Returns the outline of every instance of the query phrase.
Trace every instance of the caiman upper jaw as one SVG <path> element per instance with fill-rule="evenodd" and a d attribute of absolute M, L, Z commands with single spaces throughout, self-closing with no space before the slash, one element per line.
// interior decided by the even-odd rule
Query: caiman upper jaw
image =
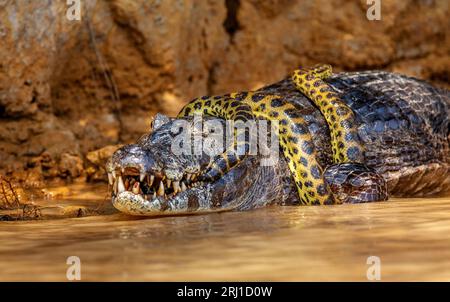
<path fill-rule="evenodd" d="M 116 151 L 110 160 L 107 165 L 108 179 L 112 190 L 113 198 L 126 191 L 132 192 L 137 195 L 142 195 L 143 199 L 150 201 L 158 196 L 165 198 L 170 198 L 192 186 L 196 186 L 200 184 L 196 180 L 197 174 L 185 173 L 178 173 L 178 179 L 173 179 L 173 174 L 169 177 L 163 172 L 163 168 L 153 160 L 149 150 L 145 150 L 137 145 L 127 145 Z"/>
<path fill-rule="evenodd" d="M 109 183 L 112 189 L 113 199 L 125 191 L 131 192 L 136 195 L 141 195 L 145 200 L 149 201 L 156 200 L 157 197 L 165 199 L 170 199 L 182 192 L 188 189 L 202 185 L 204 183 L 197 180 L 198 174 L 190 173 L 186 173 L 179 179 L 171 179 L 164 174 L 164 172 L 148 172 L 141 170 L 141 166 L 132 166 L 122 167 L 118 165 L 114 167 L 110 167 L 108 174 Z"/>

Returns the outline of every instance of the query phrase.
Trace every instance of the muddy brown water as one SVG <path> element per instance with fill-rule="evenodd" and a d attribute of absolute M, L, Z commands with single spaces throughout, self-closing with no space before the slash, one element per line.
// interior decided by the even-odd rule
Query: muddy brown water
<path fill-rule="evenodd" d="M 269 281 L 352 280 L 367 281 L 368 256 L 378 256 L 381 262 L 381 280 L 450 280 L 450 197 L 403 199 L 392 199 L 388 202 L 367 204 L 312 207 L 289 207 L 278 206 L 246 212 L 234 212 L 205 215 L 151 218 L 134 218 L 116 212 L 104 198 L 107 194 L 105 186 L 76 185 L 67 188 L 59 195 L 49 190 L 55 197 L 34 202 L 47 206 L 42 212 L 58 217 L 57 213 L 80 208 L 87 213 L 94 210 L 103 214 L 98 216 L 30 221 L 0 222 L 0 281 L 13 280 L 66 281 L 67 257 L 76 255 L 81 261 L 81 280 L 105 280 L 125 281 L 146 280 L 153 281 L 264 280 Z"/>

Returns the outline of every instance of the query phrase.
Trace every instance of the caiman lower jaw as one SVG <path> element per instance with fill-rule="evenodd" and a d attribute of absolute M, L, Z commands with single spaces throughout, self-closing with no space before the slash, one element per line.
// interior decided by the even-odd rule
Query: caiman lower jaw
<path fill-rule="evenodd" d="M 115 208 L 122 212 L 126 214 L 138 216 L 150 216 L 173 215 L 179 212 L 185 215 L 186 211 L 183 209 L 178 209 L 176 204 L 172 203 L 173 199 L 166 199 L 163 197 L 158 196 L 150 200 L 144 199 L 143 195 L 139 194 L 135 194 L 129 191 L 125 191 L 112 198 L 112 202 Z M 180 195 L 184 193 L 179 193 Z"/>
<path fill-rule="evenodd" d="M 127 213 L 132 209 L 146 206 L 146 211 L 152 210 L 159 211 L 164 211 L 171 208 L 170 201 L 179 195 L 189 190 L 203 186 L 205 182 L 197 181 L 198 173 L 185 173 L 180 179 L 176 180 L 169 179 L 167 176 L 160 172 L 147 174 L 142 172 L 136 167 L 128 167 L 126 168 L 116 169 L 108 174 L 109 183 L 112 191 L 112 197 L 113 205 L 121 211 Z"/>

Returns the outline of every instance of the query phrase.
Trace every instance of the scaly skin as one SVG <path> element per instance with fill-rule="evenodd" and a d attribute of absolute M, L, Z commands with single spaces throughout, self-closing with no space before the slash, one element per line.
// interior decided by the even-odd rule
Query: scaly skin
<path fill-rule="evenodd" d="M 186 105 L 180 112 L 179 117 L 189 116 L 195 114 L 204 114 L 237 121 L 234 117 L 238 117 L 245 122 L 254 117 L 279 121 L 280 125 L 279 133 L 283 154 L 288 161 L 288 165 L 296 184 L 299 197 L 304 205 L 342 203 L 340 199 L 332 198 L 331 192 L 325 182 L 322 168 L 317 161 L 317 155 L 312 143 L 312 138 L 306 126 L 305 120 L 298 114 L 293 105 L 284 101 L 281 96 L 263 95 L 252 92 L 246 93 L 233 93 L 228 96 L 214 96 L 197 98 Z M 363 149 L 356 132 L 353 112 L 322 79 L 332 76 L 331 65 L 319 65 L 312 69 L 300 69 L 295 71 L 292 78 L 298 89 L 311 99 L 321 111 L 327 121 L 330 128 L 335 163 L 363 163 Z M 213 165 L 213 174 L 209 169 L 206 173 L 209 180 L 213 180 L 210 175 L 220 176 L 224 174 L 241 161 L 247 154 L 237 157 L 235 153 L 228 149 Z M 242 108 L 246 111 L 241 113 L 245 119 L 240 118 L 236 111 L 243 112 Z"/>
<path fill-rule="evenodd" d="M 350 132 L 357 135 L 363 155 L 362 162 L 356 163 L 350 158 L 342 158 L 333 148 L 333 143 L 339 152 L 343 147 L 332 142 L 340 139 L 332 124 L 333 120 L 324 113 L 320 105 L 313 104 L 316 99 L 301 87 L 290 78 L 265 87 L 257 91 L 229 94 L 215 99 L 231 98 L 248 105 L 255 117 L 282 120 L 289 107 L 289 124 L 300 124 L 309 135 L 300 138 L 296 143 L 309 142 L 313 148 L 314 160 L 324 172 L 320 178 L 325 182 L 334 202 L 364 202 L 386 199 L 387 193 L 398 196 L 423 196 L 450 190 L 449 116 L 450 112 L 450 93 L 446 90 L 435 88 L 419 80 L 384 72 L 361 72 L 332 75 L 322 80 L 354 114 L 354 127 Z M 192 182 L 192 186 L 173 196 L 150 198 L 127 192 L 120 193 L 113 197 L 113 204 L 122 211 L 134 215 L 167 215 L 179 213 L 252 209 L 276 203 L 285 204 L 317 204 L 315 197 L 311 198 L 307 190 L 301 191 L 301 198 L 297 197 L 299 180 L 289 177 L 292 167 L 290 156 L 281 157 L 277 165 L 270 167 L 260 167 L 260 156 L 245 156 L 233 167 L 223 166 L 225 174 L 214 181 L 204 183 Z M 108 172 L 124 170 L 123 178 L 142 173 L 148 179 L 150 175 L 175 180 L 193 179 L 187 172 L 200 176 L 215 161 L 205 156 L 193 157 L 174 155 L 170 149 L 170 141 L 176 139 L 169 130 L 173 123 L 186 119 L 192 124 L 190 117 L 175 119 L 157 117 L 157 122 L 163 126 L 154 127 L 153 132 L 143 138 L 136 144 L 124 147 L 116 152 L 108 165 Z M 286 142 L 281 138 L 280 145 L 285 149 L 283 155 L 291 153 L 296 144 L 289 144 L 288 138 L 293 133 L 287 133 Z M 310 161 L 303 169 L 312 174 Z M 319 72 L 314 74 L 313 80 L 323 77 Z M 145 196 L 155 190 L 144 189 Z M 114 185 L 117 191 L 117 176 Z M 332 110 L 332 114 L 337 114 L 337 110 Z M 388 187 L 383 187 L 385 181 Z"/>
<path fill-rule="evenodd" d="M 179 115 L 180 117 L 187 116 L 193 116 L 196 114 L 214 116 L 244 124 L 249 121 L 253 120 L 255 118 L 250 107 L 247 104 L 239 102 L 230 97 L 223 97 L 217 96 L 215 97 L 203 97 L 195 99 L 182 109 Z M 242 159 L 246 157 L 249 151 L 248 133 L 249 129 L 245 128 L 244 135 L 235 135 L 235 139 L 233 147 L 220 154 L 201 175 L 202 180 L 213 181 L 224 175 L 229 170 L 238 164 Z"/>
<path fill-rule="evenodd" d="M 328 204 L 332 203 L 331 193 L 328 189 L 324 182 L 322 169 L 316 160 L 317 155 L 312 144 L 312 137 L 305 125 L 306 124 L 302 116 L 298 115 L 293 105 L 284 101 L 281 96 L 266 95 L 253 92 L 247 92 L 243 93 L 234 93 L 221 97 L 215 96 L 198 98 L 193 100 L 181 110 L 179 117 L 189 116 L 189 115 L 203 112 L 210 115 L 226 119 L 228 116 L 232 116 L 235 110 L 243 105 L 247 106 L 255 117 L 279 121 L 279 128 L 280 144 L 282 148 L 284 156 L 289 159 L 289 168 L 294 178 L 301 201 L 305 204 Z M 213 174 L 217 175 L 223 175 L 242 160 L 244 156 L 239 158 L 231 164 L 227 159 L 230 157 L 228 149 L 224 154 L 220 155 L 220 159 L 226 163 L 220 171 Z M 229 107 L 224 108 L 231 113 L 227 114 L 221 112 L 213 111 L 218 105 L 229 99 L 233 99 Z M 233 153 L 232 158 L 237 158 Z M 308 165 L 311 165 L 308 171 Z"/>
<path fill-rule="evenodd" d="M 326 121 L 330 130 L 334 163 L 356 162 L 363 163 L 364 159 L 363 154 L 363 147 L 357 133 L 354 113 L 348 105 L 340 99 L 338 95 L 323 79 L 332 76 L 332 68 L 328 65 L 320 65 L 310 70 L 306 69 L 299 69 L 295 71 L 292 79 L 298 89 L 308 97 L 320 110 Z"/>

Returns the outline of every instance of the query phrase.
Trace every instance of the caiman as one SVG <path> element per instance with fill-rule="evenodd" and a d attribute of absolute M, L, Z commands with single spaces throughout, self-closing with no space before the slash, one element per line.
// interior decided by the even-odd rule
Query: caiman
<path fill-rule="evenodd" d="M 153 121 L 151 132 L 140 138 L 137 143 L 124 146 L 114 153 L 106 167 L 112 194 L 113 205 L 124 213 L 143 216 L 200 213 L 253 209 L 275 204 L 290 205 L 313 205 L 369 202 L 387 200 L 389 196 L 428 196 L 450 191 L 450 92 L 417 79 L 398 74 L 381 71 L 347 72 L 333 74 L 329 65 L 320 65 L 310 69 L 298 69 L 290 76 L 278 82 L 254 91 L 231 93 L 219 96 L 205 96 L 191 100 L 174 119 L 158 113 Z M 267 164 L 267 153 L 253 151 L 250 138 L 255 132 L 249 125 L 251 121 L 266 121 L 270 124 L 264 130 L 269 138 L 270 130 L 276 129 L 276 142 L 280 156 L 271 164 Z M 198 143 L 191 137 L 200 137 L 202 142 L 216 142 L 219 146 L 229 131 L 217 133 L 207 124 L 231 125 L 245 125 L 238 136 L 236 128 L 231 131 L 232 142 L 215 155 L 202 149 L 198 152 L 178 152 L 174 145 L 188 145 L 191 151 Z M 258 140 L 257 151 L 268 148 Z"/>

